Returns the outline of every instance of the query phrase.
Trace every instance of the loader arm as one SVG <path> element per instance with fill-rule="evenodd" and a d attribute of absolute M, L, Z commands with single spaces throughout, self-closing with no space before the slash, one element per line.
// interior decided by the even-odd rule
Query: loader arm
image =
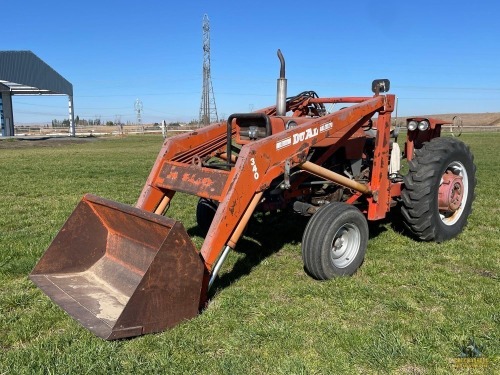
<path fill-rule="evenodd" d="M 159 155 L 141 195 L 137 206 L 144 209 L 154 210 L 166 194 L 177 191 L 181 191 L 216 200 L 220 202 L 216 213 L 200 252 L 208 272 L 211 271 L 221 252 L 228 243 L 244 213 L 255 195 L 267 189 L 273 179 L 285 173 L 287 168 L 300 167 L 307 159 L 311 148 L 328 138 L 340 134 L 350 134 L 360 128 L 366 120 L 378 112 L 385 120 L 389 119 L 394 103 L 394 95 L 379 95 L 374 97 L 340 98 L 323 99 L 323 102 L 356 102 L 352 106 L 319 118 L 303 119 L 302 123 L 294 128 L 282 131 L 262 139 L 243 145 L 235 163 L 230 171 L 206 168 L 191 162 L 217 151 L 208 149 L 207 143 L 215 138 L 222 139 L 226 131 L 224 124 L 218 124 L 202 130 L 193 134 L 175 138 L 175 142 L 166 142 Z M 369 186 L 376 200 L 388 202 L 388 182 L 384 185 L 385 175 L 382 171 L 388 163 L 388 138 L 382 135 L 379 139 L 379 152 L 386 160 L 381 162 Z M 201 153 L 192 152 L 182 163 L 174 160 L 179 160 L 179 154 L 198 149 Z M 225 148 L 222 142 L 213 147 L 221 146 L 219 152 Z M 378 209 L 386 213 L 387 206 Z M 275 117 L 273 121 L 281 120 Z"/>
<path fill-rule="evenodd" d="M 219 123 L 205 127 L 195 131 L 179 135 L 166 139 L 158 155 L 146 182 L 135 206 L 153 213 L 167 193 L 158 187 L 158 178 L 165 161 L 172 161 L 176 158 L 190 162 L 193 155 L 197 155 L 205 153 L 209 150 L 220 148 L 220 143 L 225 144 L 226 123 Z"/>

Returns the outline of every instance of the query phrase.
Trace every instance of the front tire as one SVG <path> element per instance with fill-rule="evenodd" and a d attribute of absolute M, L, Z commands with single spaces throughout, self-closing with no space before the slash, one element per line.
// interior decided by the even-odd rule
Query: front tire
<path fill-rule="evenodd" d="M 421 149 L 415 150 L 415 156 L 409 163 L 409 172 L 404 178 L 404 186 L 402 192 L 402 206 L 401 210 L 404 224 L 416 238 L 421 240 L 441 242 L 454 238 L 462 231 L 472 210 L 472 204 L 476 182 L 476 167 L 473 162 L 473 156 L 468 146 L 454 138 L 434 138 L 429 142 L 425 143 Z"/>
<path fill-rule="evenodd" d="M 322 207 L 315 213 L 309 221 L 303 234 L 302 247 L 302 257 L 306 271 L 315 278 L 321 280 L 327 280 L 336 277 L 354 274 L 361 265 L 364 259 L 368 240 L 368 226 L 366 218 L 356 207 L 343 203 L 333 202 Z"/>
<path fill-rule="evenodd" d="M 205 238 L 207 234 L 212 222 L 218 207 L 218 203 L 212 200 L 204 198 L 200 198 L 197 205 L 196 214 L 196 218 L 198 226 L 200 233 Z"/>

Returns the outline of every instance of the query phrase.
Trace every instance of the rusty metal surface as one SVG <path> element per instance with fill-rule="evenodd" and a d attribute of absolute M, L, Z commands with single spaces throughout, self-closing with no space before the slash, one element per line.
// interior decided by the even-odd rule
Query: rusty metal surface
<path fill-rule="evenodd" d="M 418 121 L 427 120 L 429 123 L 429 129 L 424 131 L 416 130 L 407 132 L 407 138 L 405 144 L 404 153 L 406 156 L 408 161 L 412 160 L 414 156 L 414 150 L 422 147 L 424 143 L 429 141 L 434 138 L 440 137 L 441 133 L 441 128 L 443 124 L 448 124 L 450 123 L 440 119 L 428 117 L 414 117 L 412 118 L 407 118 L 407 123 L 412 120 Z"/>
<path fill-rule="evenodd" d="M 206 168 L 190 164 L 184 164 L 173 162 L 165 162 L 160 172 L 156 185 L 162 188 L 183 192 L 211 199 L 221 200 L 222 195 L 222 191 L 226 183 L 229 172 L 223 170 Z"/>
<path fill-rule="evenodd" d="M 371 171 L 370 188 L 373 192 L 372 197 L 367 198 L 369 204 L 367 216 L 368 220 L 376 220 L 385 218 L 386 214 L 390 209 L 391 191 L 390 182 L 388 178 L 389 156 L 390 130 L 390 120 L 391 116 L 390 112 L 379 113 L 377 121 L 377 135 L 375 140 L 375 144 L 372 169 Z"/>
<path fill-rule="evenodd" d="M 226 123 L 220 123 L 198 129 L 196 132 L 181 134 L 175 137 L 171 137 L 166 139 L 158 155 L 136 204 L 136 207 L 153 212 L 166 193 L 154 185 L 156 181 L 162 165 L 165 160 L 175 160 L 180 161 L 191 160 L 193 156 L 200 155 L 200 152 L 212 147 L 214 142 L 220 142 L 225 143 Z M 198 146 L 203 145 L 203 147 Z"/>
<path fill-rule="evenodd" d="M 99 337 L 106 339 L 114 339 L 161 331 L 197 315 L 204 271 L 203 262 L 181 223 L 167 218 L 87 194 L 79 204 L 30 275 L 30 279 L 70 315 Z"/>
<path fill-rule="evenodd" d="M 362 193 L 367 194 L 371 194 L 370 188 L 366 185 L 350 179 L 344 176 L 334 172 L 310 162 L 307 161 L 300 165 L 300 168 L 318 176 L 355 190 Z"/>
<path fill-rule="evenodd" d="M 453 172 L 448 170 L 443 174 L 442 178 L 442 182 L 439 187 L 438 194 L 438 209 L 441 211 L 450 212 L 454 212 L 458 210 L 462 204 L 464 196 L 464 187 L 463 180 L 462 176 L 455 175 Z"/>

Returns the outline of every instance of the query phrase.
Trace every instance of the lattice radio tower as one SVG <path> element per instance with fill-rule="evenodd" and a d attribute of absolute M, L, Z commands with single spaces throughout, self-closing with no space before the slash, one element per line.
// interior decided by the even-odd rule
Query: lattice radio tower
<path fill-rule="evenodd" d="M 143 105 L 142 101 L 138 98 L 135 102 L 134 104 L 134 108 L 136 112 L 137 118 L 137 123 L 139 127 L 140 127 L 142 131 L 144 130 L 142 124 L 142 117 Z"/>
<path fill-rule="evenodd" d="M 208 15 L 206 13 L 203 18 L 203 84 L 201 101 L 199 117 L 199 121 L 201 126 L 207 125 L 211 123 L 218 122 L 218 118 L 211 78 L 210 65 L 210 27 Z"/>
<path fill-rule="evenodd" d="M 134 109 L 136 113 L 137 117 L 136 116 L 137 122 L 137 124 L 140 125 L 142 124 L 142 116 L 143 105 L 142 101 L 138 98 L 135 102 L 134 105 Z"/>

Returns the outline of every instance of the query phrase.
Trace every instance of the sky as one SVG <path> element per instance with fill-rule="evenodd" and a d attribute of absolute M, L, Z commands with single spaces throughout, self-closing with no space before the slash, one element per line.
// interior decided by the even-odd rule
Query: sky
<path fill-rule="evenodd" d="M 370 96 L 372 79 L 387 78 L 391 80 L 391 92 L 398 97 L 398 116 L 451 113 L 500 112 L 500 1 L 426 1 L 336 1 L 332 0 L 242 1 L 205 0 L 193 1 L 116 1 L 0 0 L 3 30 L 0 50 L 30 50 L 73 84 L 75 116 L 91 119 L 100 118 L 102 122 L 120 120 L 125 123 L 137 121 L 134 105 L 138 98 L 143 102 L 142 123 L 188 121 L 198 118 L 201 103 L 203 54 L 202 25 L 204 13 L 210 18 L 211 76 L 218 116 L 226 119 L 232 113 L 247 112 L 275 104 L 276 80 L 279 75 L 279 61 L 275 52 L 280 48 L 285 58 L 289 97 L 309 89 L 323 96 Z M 15 124 L 50 123 L 53 119 L 62 120 L 68 117 L 68 97 L 13 96 Z"/>

